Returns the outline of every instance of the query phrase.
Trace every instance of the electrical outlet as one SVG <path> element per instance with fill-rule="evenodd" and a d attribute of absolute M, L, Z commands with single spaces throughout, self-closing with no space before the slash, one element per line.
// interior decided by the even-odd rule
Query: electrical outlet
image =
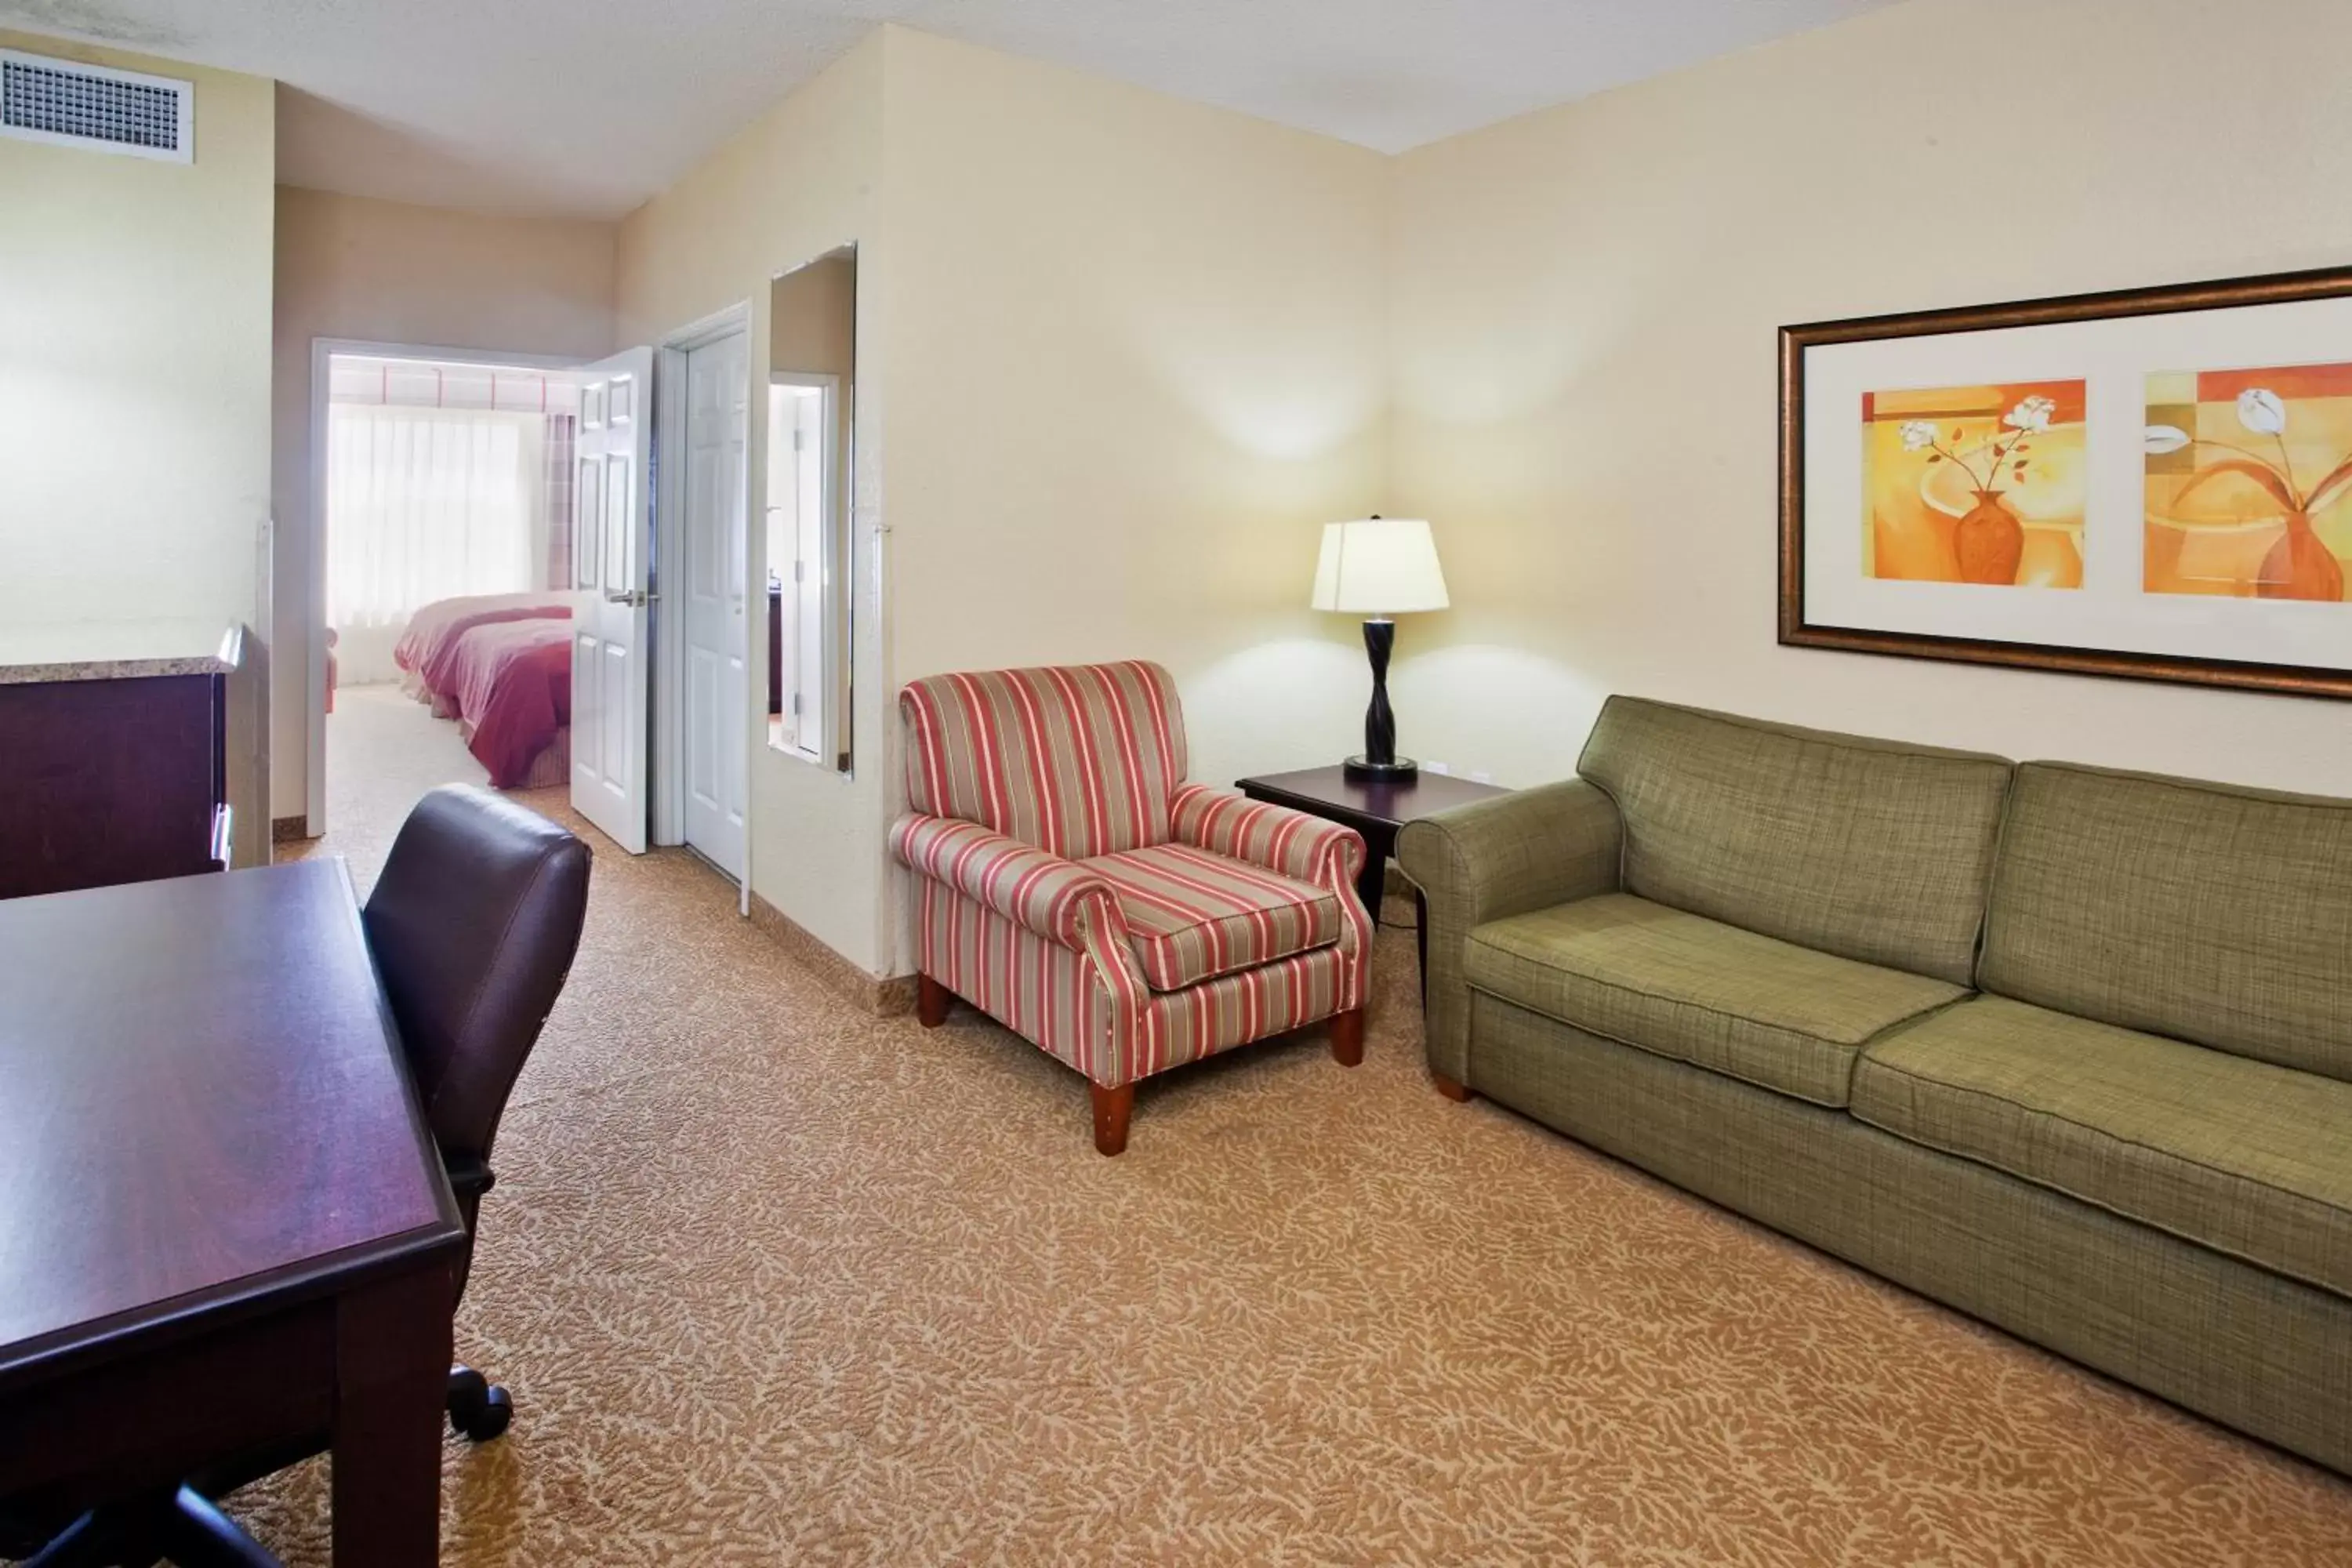
<path fill-rule="evenodd" d="M 1449 774 L 1451 771 L 1448 763 L 1443 762 L 1431 761 L 1423 763 L 1421 766 L 1429 772 L 1440 774 Z"/>

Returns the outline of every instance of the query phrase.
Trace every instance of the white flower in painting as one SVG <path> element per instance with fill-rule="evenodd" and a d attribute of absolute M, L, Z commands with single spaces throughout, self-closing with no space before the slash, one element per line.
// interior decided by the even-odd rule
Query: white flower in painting
<path fill-rule="evenodd" d="M 1917 451 L 1935 445 L 1938 432 L 1934 425 L 1926 421 L 1911 420 L 1902 424 L 1899 432 L 1905 451 Z"/>
<path fill-rule="evenodd" d="M 2150 455 L 2162 455 L 2179 451 L 2189 444 L 2191 437 L 2183 430 L 2176 426 L 2160 425 L 2152 425 L 2146 427 L 2144 435 L 2145 451 Z"/>
<path fill-rule="evenodd" d="M 2248 388 L 2240 394 L 2237 400 L 2237 415 L 2242 426 L 2253 434 L 2278 435 L 2284 432 L 2286 423 L 2286 408 L 2277 393 L 2265 388 Z"/>
<path fill-rule="evenodd" d="M 2047 430 L 2056 407 L 2054 401 L 2046 396 L 2036 395 L 2025 398 L 2005 416 L 2003 423 L 2010 427 L 2024 432 L 2038 433 Z"/>

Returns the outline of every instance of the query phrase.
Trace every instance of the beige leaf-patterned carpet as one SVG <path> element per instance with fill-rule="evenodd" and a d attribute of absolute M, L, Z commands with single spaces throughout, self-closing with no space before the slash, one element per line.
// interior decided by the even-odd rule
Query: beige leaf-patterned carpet
<path fill-rule="evenodd" d="M 583 956 L 508 1115 L 458 1349 L 513 1387 L 520 1415 L 504 1441 L 445 1448 L 445 1563 L 464 1565 L 887 1563 L 2309 1564 L 2352 1563 L 2352 1486 L 1867 1278 L 1485 1103 L 1454 1107 L 1424 1085 L 1407 932 L 1383 933 L 1372 1043 L 1361 1068 L 1340 1069 L 1314 1037 L 1256 1048 L 1143 1087 L 1127 1155 L 1097 1157 L 1076 1077 L 969 1012 L 938 1032 L 862 1016 L 735 916 L 732 889 L 683 854 L 631 858 L 601 846 Z M 314 851 L 347 853 L 365 887 L 408 800 L 440 777 L 479 777 L 443 724 L 384 689 L 347 693 L 331 739 L 332 832 Z M 327 1563 L 323 1460 L 234 1498 L 231 1508 L 295 1566 Z"/>

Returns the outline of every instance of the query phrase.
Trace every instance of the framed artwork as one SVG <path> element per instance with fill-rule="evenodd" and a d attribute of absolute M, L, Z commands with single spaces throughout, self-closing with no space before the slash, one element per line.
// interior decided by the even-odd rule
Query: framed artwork
<path fill-rule="evenodd" d="M 1783 327 L 1781 331 L 1780 640 L 1785 644 L 2352 698 L 2352 268 Z"/>

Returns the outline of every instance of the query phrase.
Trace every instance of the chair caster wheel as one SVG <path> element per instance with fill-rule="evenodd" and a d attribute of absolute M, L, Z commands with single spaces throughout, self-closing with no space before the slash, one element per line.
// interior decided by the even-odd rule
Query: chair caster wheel
<path fill-rule="evenodd" d="M 448 1384 L 447 1412 L 454 1431 L 476 1443 L 489 1442 L 504 1434 L 511 1423 L 513 1409 L 511 1396 L 505 1388 L 490 1384 L 481 1373 L 468 1367 L 453 1368 Z"/>
<path fill-rule="evenodd" d="M 478 1411 L 472 1413 L 470 1420 L 456 1425 L 459 1433 L 472 1442 L 478 1444 L 491 1441 L 504 1435 L 510 1426 L 513 1411 L 511 1396 L 505 1387 L 493 1385 L 488 1388 Z"/>

